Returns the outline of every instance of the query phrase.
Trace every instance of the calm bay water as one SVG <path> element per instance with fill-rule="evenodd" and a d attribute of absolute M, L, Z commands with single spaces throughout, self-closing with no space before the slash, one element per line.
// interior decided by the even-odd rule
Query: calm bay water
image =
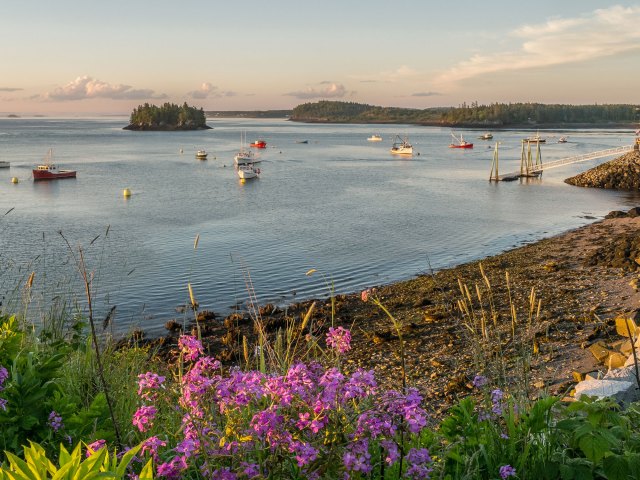
<path fill-rule="evenodd" d="M 487 182 L 496 139 L 500 143 L 500 168 L 503 173 L 519 169 L 520 139 L 532 133 L 523 131 L 498 131 L 491 143 L 476 139 L 474 150 L 449 150 L 450 129 L 412 126 L 345 125 L 307 125 L 278 120 L 221 119 L 208 121 L 213 130 L 194 132 L 124 132 L 127 117 L 76 119 L 30 118 L 0 119 L 0 159 L 11 162 L 11 169 L 0 169 L 0 291 L 5 309 L 17 309 L 23 300 L 22 286 L 31 272 L 36 272 L 29 313 L 36 319 L 57 298 L 77 298 L 82 305 L 83 291 L 67 241 L 76 255 L 80 245 L 93 276 L 98 317 L 117 305 L 115 324 L 117 332 L 140 326 L 152 334 L 162 333 L 165 320 L 182 317 L 175 308 L 189 301 L 187 285 L 190 281 L 201 308 L 223 313 L 248 300 L 246 280 L 248 274 L 260 303 L 272 302 L 283 305 L 302 299 L 328 296 L 331 282 L 338 293 L 412 277 L 417 274 L 470 261 L 591 222 L 614 209 L 626 209 L 640 204 L 637 194 L 577 188 L 564 184 L 562 179 L 597 165 L 598 160 L 547 171 L 541 180 L 495 184 Z M 559 130 L 541 133 L 549 142 L 541 148 L 544 161 L 633 143 L 631 130 Z M 248 142 L 263 136 L 269 147 L 261 152 L 261 178 L 241 184 L 233 170 L 233 155 L 239 149 L 241 132 L 246 132 Z M 59 166 L 78 170 L 78 179 L 33 183 L 30 172 L 51 147 Z M 411 159 L 393 158 L 388 151 L 395 133 L 408 136 L 418 154 Z M 210 152 L 208 161 L 195 160 L 195 152 L 201 148 Z M 365 139 L 377 132 L 385 141 L 373 143 Z M 474 140 L 482 131 L 464 131 L 465 138 Z M 554 143 L 560 135 L 569 135 L 569 144 Z M 121 195 L 125 187 L 134 193 L 128 200 Z M 307 277 L 305 273 L 314 267 L 319 272 Z M 10 182 L 11 176 L 21 179 L 17 186 Z"/>

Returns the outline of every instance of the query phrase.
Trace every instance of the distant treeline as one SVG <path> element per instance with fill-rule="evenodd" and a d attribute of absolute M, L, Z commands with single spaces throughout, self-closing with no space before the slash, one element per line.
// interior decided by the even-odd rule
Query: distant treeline
<path fill-rule="evenodd" d="M 207 117 L 214 118 L 284 118 L 288 118 L 291 114 L 293 110 L 256 110 L 254 111 L 207 111 L 206 113 Z"/>
<path fill-rule="evenodd" d="M 130 124 L 124 129 L 137 130 L 189 130 L 204 129 L 211 128 L 206 125 L 206 116 L 202 108 L 190 107 L 186 102 L 181 106 L 171 103 L 166 103 L 161 106 L 151 105 L 147 103 L 134 109 L 130 117 Z"/>
<path fill-rule="evenodd" d="M 470 105 L 464 104 L 458 107 L 448 107 L 420 109 L 375 106 L 350 102 L 321 101 L 313 103 L 305 103 L 294 108 L 290 120 L 306 122 L 347 123 L 400 123 L 455 126 L 496 126 L 562 124 L 630 124 L 640 121 L 640 107 L 635 105 L 569 105 L 526 103 L 479 105 L 475 102 Z"/>

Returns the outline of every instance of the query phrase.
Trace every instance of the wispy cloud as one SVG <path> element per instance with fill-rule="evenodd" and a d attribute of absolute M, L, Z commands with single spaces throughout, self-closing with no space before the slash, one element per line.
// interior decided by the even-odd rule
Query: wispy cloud
<path fill-rule="evenodd" d="M 123 100 L 161 99 L 167 96 L 163 94 L 156 94 L 152 89 L 135 89 L 128 85 L 116 84 L 111 84 L 86 76 L 79 77 L 65 85 L 37 97 L 44 100 L 63 101 L 75 101 L 87 99 L 102 98 L 117 100 Z"/>
<path fill-rule="evenodd" d="M 427 91 L 429 92 L 418 92 L 411 94 L 411 96 L 416 97 L 427 97 L 438 96 L 442 95 L 441 93 L 437 92 Z"/>
<path fill-rule="evenodd" d="M 351 77 L 362 83 L 393 83 L 405 79 L 418 76 L 418 72 L 414 69 L 406 65 L 402 65 L 393 70 L 388 70 L 366 75 L 354 75 Z"/>
<path fill-rule="evenodd" d="M 219 97 L 233 97 L 237 95 L 237 93 L 232 91 L 222 91 L 217 87 L 208 82 L 203 82 L 198 90 L 194 90 L 187 93 L 187 97 L 188 96 L 194 99 L 221 98 Z"/>
<path fill-rule="evenodd" d="M 4 87 L 0 87 L 0 92 L 13 92 L 20 91 L 24 90 L 22 88 Z"/>
<path fill-rule="evenodd" d="M 292 96 L 301 99 L 330 98 L 342 98 L 354 92 L 348 92 L 343 84 L 326 81 L 318 83 L 318 86 L 309 86 L 302 90 L 286 93 L 283 95 Z"/>
<path fill-rule="evenodd" d="M 447 84 L 489 73 L 544 67 L 586 61 L 620 54 L 640 49 L 640 7 L 636 6 L 630 7 L 614 6 L 606 9 L 598 9 L 590 13 L 574 18 L 553 18 L 543 24 L 523 25 L 509 34 L 521 43 L 517 49 L 486 55 L 474 55 L 469 59 L 461 62 L 438 77 L 434 83 Z"/>

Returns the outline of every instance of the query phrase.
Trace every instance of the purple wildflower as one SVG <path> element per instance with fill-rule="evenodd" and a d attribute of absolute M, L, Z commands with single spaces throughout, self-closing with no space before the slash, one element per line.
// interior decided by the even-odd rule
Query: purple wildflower
<path fill-rule="evenodd" d="M 307 465 L 316 459 L 318 455 L 318 450 L 309 444 L 304 442 L 294 441 L 289 448 L 292 453 L 295 453 L 295 457 L 298 465 L 300 467 Z"/>
<path fill-rule="evenodd" d="M 48 418 L 48 425 L 56 432 L 63 427 L 62 417 L 56 412 L 55 411 L 51 411 Z"/>
<path fill-rule="evenodd" d="M 488 378 L 482 375 L 478 374 L 474 377 L 472 384 L 475 388 L 481 388 L 486 385 L 488 382 Z"/>
<path fill-rule="evenodd" d="M 502 400 L 504 395 L 501 389 L 496 389 L 491 392 L 492 412 L 497 415 L 502 414 L 503 408 Z"/>
<path fill-rule="evenodd" d="M 151 372 L 146 373 L 137 375 L 139 379 L 138 382 L 138 395 L 145 399 L 151 400 L 155 400 L 157 397 L 157 393 L 154 391 L 161 387 L 165 380 L 165 377 Z"/>
<path fill-rule="evenodd" d="M 0 399 L 0 408 L 5 411 L 7 410 L 7 408 L 6 406 L 8 402 L 8 400 L 1 398 Z"/>
<path fill-rule="evenodd" d="M 142 455 L 149 453 L 157 462 L 159 448 L 167 445 L 165 441 L 160 440 L 157 436 L 153 436 L 148 438 L 143 442 L 142 449 Z"/>
<path fill-rule="evenodd" d="M 158 410 L 153 406 L 141 406 L 134 414 L 132 422 L 134 426 L 137 426 L 141 432 L 145 431 L 153 425 L 153 420 Z"/>
<path fill-rule="evenodd" d="M 413 447 L 408 453 L 405 458 L 407 461 L 408 467 L 404 477 L 412 479 L 421 480 L 428 479 L 430 474 L 433 469 L 428 465 L 432 462 L 428 449 L 424 448 L 417 449 Z"/>
<path fill-rule="evenodd" d="M 509 465 L 500 466 L 499 473 L 500 476 L 503 480 L 509 477 L 517 475 L 516 474 L 516 472 L 515 468 Z"/>
<path fill-rule="evenodd" d="M 86 445 L 87 449 L 86 454 L 87 457 L 89 457 L 93 454 L 106 446 L 106 441 L 103 439 L 99 439 L 90 444 Z"/>
<path fill-rule="evenodd" d="M 336 350 L 339 354 L 343 354 L 351 349 L 351 335 L 350 331 L 341 327 L 334 328 L 330 327 L 328 332 L 326 336 L 326 344 Z"/>
<path fill-rule="evenodd" d="M 253 478 L 259 475 L 260 473 L 260 468 L 258 464 L 253 463 L 241 462 L 240 466 L 243 470 L 242 471 L 245 476 L 249 478 Z"/>
<path fill-rule="evenodd" d="M 193 361 L 198 359 L 199 355 L 203 353 L 203 348 L 202 343 L 193 336 L 189 335 L 184 335 L 179 338 L 178 344 L 181 352 L 184 356 L 183 358 L 187 361 Z"/>
<path fill-rule="evenodd" d="M 396 463 L 400 458 L 400 454 L 398 446 L 396 442 L 392 440 L 384 440 L 380 442 L 386 453 L 386 457 L 385 457 L 384 461 L 390 466 Z"/>
<path fill-rule="evenodd" d="M 238 477 L 234 473 L 229 470 L 231 469 L 224 467 L 226 468 L 222 468 L 214 470 L 211 475 L 211 480 L 236 480 L 237 478 Z"/>
<path fill-rule="evenodd" d="M 9 376 L 8 370 L 3 366 L 0 366 L 0 391 L 2 391 L 4 382 L 6 381 Z"/>
<path fill-rule="evenodd" d="M 187 467 L 186 458 L 183 456 L 175 456 L 170 462 L 166 462 L 158 465 L 157 472 L 158 475 L 166 478 L 171 480 L 180 478 L 182 470 L 185 470 Z"/>
<path fill-rule="evenodd" d="M 367 473 L 371 472 L 372 468 L 373 468 L 370 462 L 371 458 L 371 455 L 368 450 L 369 444 L 367 438 L 353 442 L 349 445 L 343 456 L 343 463 L 347 471 Z"/>

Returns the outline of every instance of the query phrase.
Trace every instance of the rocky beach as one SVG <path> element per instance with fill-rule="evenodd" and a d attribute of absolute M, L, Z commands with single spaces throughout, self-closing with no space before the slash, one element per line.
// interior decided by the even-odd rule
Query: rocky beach
<path fill-rule="evenodd" d="M 210 312 L 199 312 L 197 322 L 209 352 L 230 366 L 247 359 L 243 336 L 252 346 L 261 327 L 275 344 L 279 332 L 295 332 L 308 314 L 311 320 L 301 335 L 300 352 L 309 351 L 315 344 L 324 347 L 324 336 L 331 325 L 351 329 L 352 348 L 341 361 L 346 370 L 373 369 L 380 383 L 386 387 L 401 388 L 405 371 L 407 384 L 420 390 L 436 418 L 459 399 L 472 392 L 472 380 L 477 373 L 490 373 L 507 385 L 527 390 L 528 395 L 534 397 L 544 392 L 566 397 L 587 372 L 607 373 L 606 360 L 593 353 L 596 346 L 620 343 L 615 318 L 622 315 L 632 317 L 639 308 L 638 275 L 640 252 L 640 207 L 624 212 L 614 212 L 583 227 L 484 259 L 435 272 L 428 272 L 409 280 L 389 285 L 380 285 L 365 292 L 307 301 L 281 308 L 270 304 L 258 307 L 252 312 L 237 312 L 223 319 Z M 636 151 L 593 170 L 618 172 L 621 163 L 635 162 Z M 171 331 L 164 341 L 164 347 L 170 350 L 182 326 L 177 322 L 169 322 L 166 327 Z"/>

